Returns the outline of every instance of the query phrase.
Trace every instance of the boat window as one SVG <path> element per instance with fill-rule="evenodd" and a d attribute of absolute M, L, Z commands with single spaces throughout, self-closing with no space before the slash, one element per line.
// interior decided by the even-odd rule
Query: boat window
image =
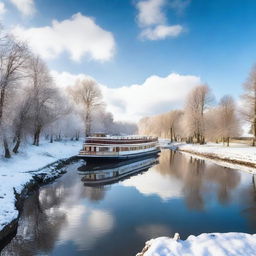
<path fill-rule="evenodd" d="M 100 146 L 99 151 L 103 152 L 104 151 L 109 151 L 109 148 L 107 147 L 101 147 Z"/>

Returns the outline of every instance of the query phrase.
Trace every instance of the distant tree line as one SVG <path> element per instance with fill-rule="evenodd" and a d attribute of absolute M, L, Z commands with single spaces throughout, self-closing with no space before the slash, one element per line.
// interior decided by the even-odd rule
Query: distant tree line
<path fill-rule="evenodd" d="M 246 81 L 243 85 L 244 93 L 241 97 L 241 101 L 242 105 L 238 107 L 231 95 L 224 95 L 216 105 L 214 98 L 209 87 L 206 85 L 200 85 L 192 89 L 189 93 L 186 100 L 184 108 L 180 110 L 172 110 L 169 112 L 149 117 L 145 117 L 140 120 L 138 125 L 140 134 L 152 135 L 170 139 L 172 141 L 185 141 L 189 143 L 196 143 L 203 144 L 207 141 L 222 142 L 229 146 L 230 140 L 231 138 L 241 136 L 242 132 L 242 124 L 247 122 L 250 127 L 250 132 L 252 136 L 252 145 L 255 146 L 256 140 L 256 66 L 254 66 Z"/>
<path fill-rule="evenodd" d="M 106 111 L 105 105 L 102 99 L 100 88 L 95 81 L 86 79 L 77 81 L 75 85 L 66 89 L 57 87 L 53 79 L 45 62 L 38 56 L 31 52 L 27 44 L 18 41 L 1 28 L 0 31 L 0 145 L 6 158 L 10 158 L 13 153 L 18 153 L 22 142 L 27 142 L 39 147 L 41 137 L 43 137 L 51 142 L 65 138 L 78 141 L 80 136 L 88 136 L 94 131 L 116 134 L 130 134 L 136 132 L 137 126 L 131 123 L 115 122 L 112 114 Z"/>

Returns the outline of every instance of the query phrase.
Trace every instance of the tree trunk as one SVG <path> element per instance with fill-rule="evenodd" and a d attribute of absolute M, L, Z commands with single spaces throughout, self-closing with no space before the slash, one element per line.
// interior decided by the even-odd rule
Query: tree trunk
<path fill-rule="evenodd" d="M 256 108 L 255 111 L 254 115 L 255 113 L 255 115 L 253 123 L 253 137 L 254 135 L 252 146 L 255 146 L 256 136 Z"/>
<path fill-rule="evenodd" d="M 80 133 L 78 132 L 76 132 L 76 137 L 75 138 L 77 142 L 79 139 L 79 137 Z"/>
<path fill-rule="evenodd" d="M 5 156 L 5 158 L 11 158 L 10 150 L 9 149 L 8 142 L 5 136 L 4 136 L 3 140 L 4 144 Z"/>
<path fill-rule="evenodd" d="M 255 146 L 256 138 L 256 88 L 254 91 L 254 114 L 253 125 L 252 129 L 253 127 L 253 137 L 254 135 L 252 146 Z"/>
<path fill-rule="evenodd" d="M 85 137 L 86 137 L 90 136 L 91 128 L 91 115 L 90 110 L 87 110 L 86 114 L 85 125 Z"/>
<path fill-rule="evenodd" d="M 227 145 L 229 148 L 230 138 L 230 137 L 227 137 Z"/>
<path fill-rule="evenodd" d="M 200 133 L 197 133 L 196 137 L 198 145 L 199 143 L 200 145 Z"/>
<path fill-rule="evenodd" d="M 205 140 L 204 136 L 200 136 L 200 143 L 201 145 L 205 144 Z"/>
<path fill-rule="evenodd" d="M 34 132 L 33 145 L 36 145 L 36 132 Z"/>
<path fill-rule="evenodd" d="M 37 146 L 39 146 L 40 134 L 40 129 L 37 134 L 36 145 Z"/>
<path fill-rule="evenodd" d="M 13 149 L 13 151 L 16 155 L 18 152 L 18 150 L 21 142 L 21 138 L 19 134 L 16 139 L 16 143 Z"/>
<path fill-rule="evenodd" d="M 85 137 L 89 137 L 90 135 L 91 126 L 90 128 L 90 122 L 88 122 L 90 121 L 86 122 L 86 128 L 85 133 Z"/>
<path fill-rule="evenodd" d="M 170 131 L 170 139 L 172 143 L 173 141 L 173 128 L 171 126 Z"/>
<path fill-rule="evenodd" d="M 3 88 L 1 89 L 0 98 L 0 124 L 1 124 L 3 113 L 4 100 L 5 96 L 5 89 Z"/>
<path fill-rule="evenodd" d="M 50 139 L 50 143 L 53 143 L 53 135 L 51 133 Z"/>
<path fill-rule="evenodd" d="M 39 127 L 38 126 L 35 130 L 34 136 L 33 145 L 38 146 L 39 146 L 39 142 L 40 138 L 41 128 Z"/>

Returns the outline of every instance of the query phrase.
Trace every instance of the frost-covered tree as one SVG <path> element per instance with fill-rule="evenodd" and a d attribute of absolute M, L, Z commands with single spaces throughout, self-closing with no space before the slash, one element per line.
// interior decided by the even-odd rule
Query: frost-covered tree
<path fill-rule="evenodd" d="M 251 132 L 253 136 L 253 146 L 255 146 L 256 142 L 256 65 L 254 65 L 251 71 L 247 80 L 243 85 L 244 89 L 244 94 L 242 95 L 243 105 L 243 115 L 246 121 L 249 122 L 251 129 L 250 133 Z"/>
<path fill-rule="evenodd" d="M 79 105 L 82 111 L 81 113 L 85 124 L 85 136 L 87 137 L 90 135 L 92 126 L 93 116 L 93 115 L 97 109 L 98 111 L 104 104 L 102 100 L 102 94 L 100 89 L 98 85 L 94 80 L 85 79 L 81 80 L 77 80 L 76 84 L 72 87 L 69 88 L 69 91 L 73 97 L 75 103 Z"/>
<path fill-rule="evenodd" d="M 201 143 L 201 144 L 205 142 L 205 124 L 204 115 L 205 111 L 212 99 L 209 87 L 206 85 L 202 85 L 194 88 L 189 94 L 186 102 L 184 118 L 184 124 L 186 127 L 187 136 L 191 138 L 192 141 L 192 137 L 196 139 L 197 143 Z"/>
<path fill-rule="evenodd" d="M 205 112 L 205 136 L 208 141 L 214 141 L 217 143 L 218 143 L 220 138 L 219 121 L 219 116 L 218 118 L 219 111 L 219 107 L 217 106 L 213 107 L 212 107 Z"/>
<path fill-rule="evenodd" d="M 14 134 L 14 140 L 15 144 L 13 148 L 13 153 L 18 153 L 19 148 L 23 137 L 24 137 L 24 135 L 28 130 L 28 129 L 30 122 L 29 112 L 32 105 L 32 100 L 29 94 L 25 94 L 24 90 L 22 94 L 20 91 L 18 103 L 16 105 L 17 109 L 16 107 L 15 115 L 12 126 L 13 126 Z"/>
<path fill-rule="evenodd" d="M 168 113 L 168 117 L 167 119 L 169 123 L 170 134 L 170 138 L 171 142 L 176 141 L 177 141 L 177 136 L 179 136 L 181 131 L 181 118 L 183 114 L 184 113 L 180 110 L 173 110 Z"/>
<path fill-rule="evenodd" d="M 12 103 L 15 100 L 11 97 L 13 96 L 13 91 L 16 87 L 18 82 L 25 76 L 24 69 L 29 53 L 29 52 L 25 44 L 16 41 L 10 36 L 6 34 L 1 29 L 0 34 L 0 129 L 4 146 L 5 152 L 5 157 L 8 158 L 11 156 L 10 153 L 5 125 L 5 121 L 10 117 L 5 116 L 5 111 L 8 105 Z"/>
<path fill-rule="evenodd" d="M 50 136 L 50 140 L 54 138 L 52 137 L 55 136 L 55 139 L 58 140 L 62 137 L 70 138 L 72 140 L 79 140 L 80 136 L 83 134 L 84 128 L 84 124 L 79 114 L 73 109 L 68 115 L 62 116 L 63 117 L 52 124 L 50 126 L 47 130 L 48 130 L 47 134 L 52 134 L 52 136 Z M 50 127 L 50 132 L 49 130 Z"/>
<path fill-rule="evenodd" d="M 32 121 L 33 125 L 33 145 L 39 146 L 40 135 L 43 129 L 48 125 L 59 119 L 63 115 L 68 114 L 69 110 L 68 104 L 60 93 L 59 89 L 55 85 L 50 74 L 48 69 L 45 63 L 37 56 L 32 56 L 30 59 L 30 63 L 28 73 L 30 80 L 30 87 L 28 88 L 30 95 L 32 103 L 30 109 L 30 117 Z"/>
<path fill-rule="evenodd" d="M 217 122 L 218 132 L 220 137 L 223 138 L 223 142 L 227 142 L 227 146 L 229 146 L 230 138 L 236 136 L 238 136 L 240 133 L 239 121 L 237 117 L 236 108 L 235 103 L 232 97 L 228 95 L 222 97 L 220 101 L 216 118 L 218 123 Z"/>

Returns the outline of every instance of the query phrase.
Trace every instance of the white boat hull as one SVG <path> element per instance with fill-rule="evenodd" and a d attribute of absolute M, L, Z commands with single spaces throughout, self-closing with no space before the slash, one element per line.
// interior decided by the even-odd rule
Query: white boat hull
<path fill-rule="evenodd" d="M 103 160 L 110 160 L 115 161 L 113 160 L 120 161 L 135 158 L 143 157 L 148 156 L 155 155 L 161 152 L 160 151 L 159 149 L 152 149 L 154 150 L 139 152 L 127 154 L 120 154 L 110 155 L 104 154 L 106 155 L 94 154 L 79 154 L 78 157 L 84 158 L 87 160 L 98 160 L 96 161 Z"/>

